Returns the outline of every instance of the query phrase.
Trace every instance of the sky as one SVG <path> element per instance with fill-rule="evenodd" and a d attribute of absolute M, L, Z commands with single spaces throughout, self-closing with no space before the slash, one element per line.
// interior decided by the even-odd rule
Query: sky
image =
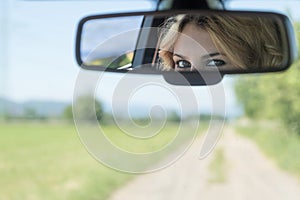
<path fill-rule="evenodd" d="M 135 0 L 125 1 L 127 0 L 117 1 L 72 1 L 62 2 L 46 1 L 42 2 L 32 1 L 6 0 L 0 2 L 0 28 L 1 32 L 0 47 L 0 80 L 1 88 L 0 95 L 18 102 L 29 100 L 47 100 L 71 102 L 73 97 L 76 79 L 80 71 L 74 57 L 75 34 L 78 21 L 83 17 L 92 14 L 108 13 L 121 11 L 148 10 L 152 10 L 154 5 L 150 2 Z M 269 0 L 255 0 L 239 1 L 230 1 L 228 8 L 245 8 L 245 3 L 256 9 L 271 6 L 276 10 L 283 12 L 288 11 L 293 14 L 292 19 L 300 20 L 300 12 L 296 9 L 300 7 L 300 1 L 283 1 L 273 0 L 271 4 Z M 142 106 L 146 104 L 150 107 L 154 104 L 149 102 L 149 96 L 145 95 L 151 93 L 156 94 L 152 98 L 157 100 L 157 104 L 171 104 L 165 99 L 173 99 L 167 93 L 162 91 L 154 93 L 160 89 L 153 87 L 144 87 L 144 91 L 140 90 L 136 95 L 132 97 L 136 103 Z M 109 105 L 112 100 L 113 94 L 110 92 L 116 90 L 116 86 L 122 77 L 115 74 L 108 73 L 103 76 L 103 82 L 101 91 L 98 96 Z M 227 110 L 234 110 L 240 113 L 240 109 L 237 105 L 233 90 L 233 82 L 234 77 L 226 77 L 220 87 L 224 88 L 226 99 Z M 207 102 L 204 107 L 211 104 L 211 96 L 209 87 L 196 87 L 192 89 L 198 100 L 202 102 Z M 164 83 L 162 77 L 153 77 L 145 76 L 144 79 L 156 80 L 162 84 Z M 176 97 L 174 101 L 171 105 L 176 109 Z"/>
<path fill-rule="evenodd" d="M 229 4 L 228 2 L 227 8 L 230 9 L 239 8 L 237 9 L 243 10 L 241 9 L 259 11 L 259 10 L 264 11 L 270 11 L 279 12 L 283 14 L 290 15 L 289 17 L 293 18 L 291 19 L 293 20 L 300 21 L 300 11 L 299 13 L 300 1 L 298 0 L 228 0 Z"/>

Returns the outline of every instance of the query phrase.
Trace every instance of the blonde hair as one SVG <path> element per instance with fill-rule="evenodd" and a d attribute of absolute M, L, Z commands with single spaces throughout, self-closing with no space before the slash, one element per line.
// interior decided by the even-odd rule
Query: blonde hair
<path fill-rule="evenodd" d="M 166 20 L 162 27 L 159 44 L 159 55 L 161 62 L 160 66 L 162 70 L 167 70 L 174 69 L 175 65 L 172 58 L 175 43 L 186 24 L 191 23 L 196 25 L 209 33 L 216 48 L 225 54 L 232 63 L 234 67 L 245 69 L 247 68 L 266 67 L 276 66 L 282 62 L 281 41 L 278 35 L 278 28 L 274 20 L 263 17 L 244 17 L 222 16 L 218 15 L 210 16 L 182 15 L 177 15 Z"/>

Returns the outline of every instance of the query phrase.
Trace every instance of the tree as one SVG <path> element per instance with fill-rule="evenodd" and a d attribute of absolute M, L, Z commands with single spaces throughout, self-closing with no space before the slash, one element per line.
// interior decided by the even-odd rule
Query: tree
<path fill-rule="evenodd" d="M 95 120 L 100 121 L 103 117 L 104 114 L 102 104 L 92 96 L 79 96 L 74 102 L 73 108 L 73 112 L 77 112 L 75 114 L 77 120 L 85 121 L 89 121 L 91 122 Z M 70 112 L 71 111 L 65 110 L 66 112 Z M 71 108 L 67 108 L 65 109 L 69 109 Z"/>
<path fill-rule="evenodd" d="M 36 110 L 33 108 L 27 108 L 24 110 L 24 114 L 23 114 L 25 118 L 29 119 L 33 119 L 38 118 L 38 116 Z"/>
<path fill-rule="evenodd" d="M 168 120 L 174 122 L 180 122 L 181 121 L 181 117 L 177 112 L 173 110 L 174 111 L 169 112 L 168 116 Z"/>
<path fill-rule="evenodd" d="M 73 120 L 73 116 L 72 105 L 68 105 L 64 110 L 63 115 L 64 118 L 71 121 Z"/>

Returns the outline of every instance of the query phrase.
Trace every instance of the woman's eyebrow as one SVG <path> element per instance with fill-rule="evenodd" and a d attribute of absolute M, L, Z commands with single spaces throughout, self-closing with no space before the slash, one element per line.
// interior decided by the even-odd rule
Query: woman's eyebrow
<path fill-rule="evenodd" d="M 204 59 L 207 59 L 211 57 L 219 56 L 220 55 L 225 55 L 223 53 L 215 52 L 214 53 L 210 53 L 201 57 Z"/>
<path fill-rule="evenodd" d="M 213 52 L 215 53 L 210 53 L 206 55 L 200 57 L 203 59 L 206 59 L 217 56 L 222 55 L 224 56 L 225 54 L 218 52 Z M 173 56 L 176 56 L 183 59 L 187 60 L 188 59 L 184 56 L 177 53 L 174 53 Z"/>
<path fill-rule="evenodd" d="M 179 57 L 179 58 L 187 60 L 187 58 L 185 56 L 175 53 L 174 52 L 173 56 Z"/>

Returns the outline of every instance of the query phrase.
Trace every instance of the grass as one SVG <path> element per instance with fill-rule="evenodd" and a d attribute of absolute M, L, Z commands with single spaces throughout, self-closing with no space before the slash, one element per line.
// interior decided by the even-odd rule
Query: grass
<path fill-rule="evenodd" d="M 220 147 L 219 149 L 215 150 L 213 159 L 209 165 L 209 168 L 211 176 L 208 181 L 211 183 L 224 183 L 226 180 L 225 173 L 226 175 L 226 161 L 223 148 L 222 150 Z"/>
<path fill-rule="evenodd" d="M 70 199 L 74 200 L 79 199 L 97 200 L 105 199 L 117 188 L 121 186 L 133 177 L 133 175 L 119 172 L 106 167 L 102 165 L 90 156 L 80 141 L 75 128 L 73 124 L 56 123 L 43 123 L 24 122 L 20 123 L 10 123 L 6 124 L 0 123 L 0 200 L 31 199 L 55 200 L 64 199 Z M 161 146 L 165 142 L 171 138 L 176 126 L 172 124 L 164 130 L 162 135 L 157 138 L 153 137 L 152 145 L 136 141 L 132 141 L 124 136 L 121 136 L 119 131 L 113 126 L 105 126 L 104 128 L 111 140 L 124 148 L 128 148 L 132 151 L 150 151 Z"/>
<path fill-rule="evenodd" d="M 117 172 L 102 166 L 90 157 L 79 140 L 75 129 L 72 125 L 62 124 L 39 124 L 33 123 L 25 124 L 9 124 L 0 126 L 0 133 L 1 137 L 0 144 L 0 186 L 0 199 L 84 199 L 104 199 L 110 192 L 113 189 L 128 179 L 129 175 Z"/>
<path fill-rule="evenodd" d="M 284 128 L 275 123 L 259 123 L 254 121 L 244 126 L 237 126 L 236 129 L 238 133 L 246 137 L 253 139 L 266 155 L 275 161 L 282 169 L 287 171 L 295 175 L 300 179 L 300 136 L 289 132 Z"/>
<path fill-rule="evenodd" d="M 193 138 L 194 134 L 188 124 L 183 124 L 184 130 L 191 130 L 190 132 L 186 131 L 182 137 L 177 134 L 179 124 L 175 123 L 171 123 L 171 125 L 166 126 L 160 131 L 155 125 L 151 127 L 147 127 L 138 129 L 133 127 L 127 126 L 126 130 L 130 130 L 128 131 L 131 135 L 123 133 L 117 126 L 111 127 L 103 127 L 103 131 L 108 139 L 113 143 L 120 147 L 120 148 L 125 149 L 130 152 L 137 153 L 146 153 L 156 151 L 159 149 L 164 148 L 165 145 L 172 141 L 177 137 L 181 137 L 183 139 L 188 139 Z M 146 139 L 139 139 L 134 136 L 144 136 Z M 154 133 L 160 133 L 158 134 L 152 134 Z"/>

